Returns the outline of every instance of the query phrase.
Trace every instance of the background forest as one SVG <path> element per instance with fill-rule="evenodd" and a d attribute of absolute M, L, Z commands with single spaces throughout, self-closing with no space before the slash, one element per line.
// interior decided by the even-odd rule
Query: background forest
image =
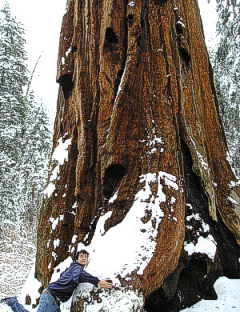
<path fill-rule="evenodd" d="M 27 65 L 27 57 L 25 35 L 25 31 L 22 24 L 12 15 L 10 6 L 6 3 L 0 14 L 0 153 L 0 196 L 1 200 L 0 207 L 0 272 L 6 271 L 1 276 L 0 296 L 13 295 L 18 294 L 25 280 L 34 261 L 37 219 L 47 178 L 49 159 L 51 153 L 52 139 L 49 123 L 49 118 L 44 103 L 37 101 L 30 84 L 34 78 L 34 70 L 30 72 Z M 239 104 L 240 96 L 239 92 L 240 82 L 239 50 L 240 40 L 240 0 L 216 0 L 216 6 L 218 15 L 217 34 L 219 41 L 218 46 L 208 47 L 210 59 L 213 67 L 216 90 L 222 119 L 229 148 L 229 159 L 235 168 L 236 174 L 240 175 L 240 133 L 239 129 L 240 111 Z M 15 259 L 15 271 L 12 275 L 12 259 Z"/>

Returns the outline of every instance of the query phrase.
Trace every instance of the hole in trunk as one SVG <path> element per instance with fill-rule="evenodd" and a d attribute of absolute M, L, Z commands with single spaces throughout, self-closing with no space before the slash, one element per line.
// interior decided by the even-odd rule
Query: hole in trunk
<path fill-rule="evenodd" d="M 73 46 L 72 49 L 72 53 L 75 53 L 77 51 L 77 47 L 75 46 Z"/>
<path fill-rule="evenodd" d="M 191 57 L 187 50 L 181 47 L 179 49 L 180 55 L 185 62 L 188 67 L 191 59 Z"/>
<path fill-rule="evenodd" d="M 179 22 L 177 23 L 176 24 L 176 31 L 179 36 L 183 35 L 183 27 L 181 23 Z"/>
<path fill-rule="evenodd" d="M 110 198 L 124 176 L 126 172 L 125 168 L 121 165 L 116 164 L 109 167 L 105 170 L 104 180 L 103 193 L 106 198 Z"/>
<path fill-rule="evenodd" d="M 73 86 L 72 78 L 72 74 L 66 74 L 62 76 L 61 76 L 57 82 L 61 85 L 65 101 L 70 95 L 72 90 L 74 85 Z"/>
<path fill-rule="evenodd" d="M 133 16 L 134 15 L 130 14 L 128 16 L 128 21 L 130 28 L 132 26 L 133 22 Z"/>
<path fill-rule="evenodd" d="M 107 42 L 111 44 L 119 43 L 118 42 L 118 40 L 116 35 L 115 34 L 114 30 L 110 27 L 106 29 L 106 32 L 105 37 Z"/>

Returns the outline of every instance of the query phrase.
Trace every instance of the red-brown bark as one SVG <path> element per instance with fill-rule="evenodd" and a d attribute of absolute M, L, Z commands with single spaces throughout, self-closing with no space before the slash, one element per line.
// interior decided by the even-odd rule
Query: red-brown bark
<path fill-rule="evenodd" d="M 68 160 L 61 165 L 58 177 L 54 182 L 55 190 L 49 198 L 45 198 L 39 221 L 36 273 L 39 279 L 46 285 L 49 281 L 54 267 L 69 255 L 74 256 L 78 242 L 90 245 L 99 216 L 112 210 L 111 217 L 104 223 L 106 232 L 123 221 L 133 205 L 136 195 L 142 188 L 140 177 L 149 173 L 156 174 L 160 181 L 167 200 L 159 205 L 164 214 L 157 228 L 158 233 L 155 238 L 156 246 L 151 259 L 142 274 L 130 273 L 127 284 L 142 293 L 145 298 L 160 287 L 168 276 L 177 268 L 183 248 L 185 232 L 185 205 L 189 198 L 182 144 L 186 144 L 192 157 L 194 173 L 200 178 L 204 192 L 207 197 L 209 214 L 214 221 L 224 223 L 226 228 L 235 236 L 236 243 L 240 243 L 239 210 L 239 186 L 227 159 L 227 146 L 218 108 L 214 87 L 211 67 L 206 49 L 197 1 L 133 1 L 129 3 L 118 0 L 90 1 L 71 0 L 64 16 L 60 40 L 57 79 L 60 84 L 58 105 L 54 131 L 54 151 L 60 141 L 72 140 L 68 148 Z M 170 187 L 161 173 L 167 174 L 176 179 L 176 187 Z M 56 218 L 64 214 L 54 231 L 48 218 Z M 158 185 L 156 181 L 151 184 L 152 196 L 157 200 Z M 56 237 L 60 239 L 60 246 L 54 251 L 53 241 Z M 117 199 L 112 204 L 108 201 L 118 189 Z M 142 223 L 147 223 L 151 218 L 147 212 Z M 119 277 L 123 286 L 127 282 Z M 129 235 L 136 234 L 129 229 Z M 56 253 L 57 257 L 52 257 L 52 252 Z M 72 241 L 73 235 L 78 238 Z M 156 226 L 152 221 L 152 227 Z"/>

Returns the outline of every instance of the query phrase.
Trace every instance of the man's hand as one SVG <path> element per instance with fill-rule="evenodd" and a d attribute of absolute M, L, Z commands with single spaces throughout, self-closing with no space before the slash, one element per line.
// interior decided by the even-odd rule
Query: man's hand
<path fill-rule="evenodd" d="M 98 284 L 100 287 L 105 288 L 111 289 L 112 287 L 112 283 L 111 283 L 106 280 L 101 280 Z"/>

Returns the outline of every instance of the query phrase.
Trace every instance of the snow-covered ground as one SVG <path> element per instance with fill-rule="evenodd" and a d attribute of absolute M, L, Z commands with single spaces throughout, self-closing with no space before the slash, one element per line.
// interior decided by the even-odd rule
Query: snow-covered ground
<path fill-rule="evenodd" d="M 216 292 L 218 296 L 218 300 L 202 300 L 193 306 L 189 308 L 180 311 L 185 312 L 195 311 L 198 312 L 209 311 L 229 312 L 240 311 L 240 298 L 239 294 L 240 286 L 240 279 L 229 279 L 225 277 L 221 277 L 215 282 L 214 287 Z M 24 287 L 25 289 L 29 289 L 30 293 L 34 293 L 37 295 L 36 289 L 39 285 L 37 282 L 32 285 L 32 279 L 31 277 Z M 122 312 L 129 311 L 129 309 L 125 310 L 126 305 L 129 301 L 129 297 L 126 292 L 125 298 L 127 300 L 121 300 L 122 304 Z M 61 306 L 61 312 L 70 312 L 70 301 Z M 12 311 L 8 306 L 4 304 L 0 304 L 0 312 L 8 312 Z M 29 310 L 29 312 L 37 311 L 35 310 Z M 17 272 L 12 271 L 13 275 Z M 33 271 L 30 273 L 33 274 Z M 108 301 L 111 302 L 111 300 Z"/>
<path fill-rule="evenodd" d="M 0 247 L 0 297 L 17 296 L 22 304 L 24 304 L 24 298 L 28 293 L 31 297 L 33 303 L 39 297 L 38 290 L 41 285 L 34 277 L 34 269 L 35 247 L 34 242 L 29 242 L 27 231 L 24 235 L 18 235 L 9 225 L 1 232 Z M 202 300 L 193 306 L 182 311 L 186 312 L 195 311 L 199 312 L 208 311 L 212 311 L 229 312 L 240 311 L 240 298 L 239 294 L 240 286 L 240 279 L 229 279 L 225 277 L 221 277 L 215 282 L 214 287 L 218 296 L 218 300 Z M 115 298 L 111 297 L 106 302 L 110 303 L 116 299 L 118 304 L 121 304 L 116 311 L 131 311 L 128 305 L 141 304 L 141 298 L 134 296 L 133 292 L 127 293 L 115 292 L 114 294 Z M 58 278 L 61 271 L 68 267 L 72 261 L 70 257 L 57 267 L 60 268 L 60 272 L 56 270 L 52 277 L 52 281 Z M 61 312 L 69 312 L 70 308 L 71 300 L 70 301 L 61 306 Z M 5 304 L 0 304 L 0 312 L 7 312 L 12 310 Z M 205 245 L 204 250 L 208 250 L 209 241 L 205 239 Z M 85 292 L 90 292 L 89 285 L 84 284 Z M 91 262 L 86 270 L 92 273 L 93 265 L 91 269 Z M 91 311 L 99 311 L 98 309 L 91 306 Z M 28 312 L 36 312 L 36 309 L 32 309 Z M 119 298 L 119 296 L 124 296 L 124 298 Z M 107 291 L 105 296 L 108 296 Z"/>
<path fill-rule="evenodd" d="M 34 264 L 36 251 L 36 232 L 32 226 L 20 224 L 15 224 L 11 222 L 7 222 L 1 221 L 0 234 L 0 298 L 4 297 L 15 296 L 19 296 L 26 281 Z M 4 304 L 0 304 L 0 311 L 9 311 L 8 307 Z"/>
<path fill-rule="evenodd" d="M 235 312 L 233 311 L 240 312 L 240 298 L 239 294 L 240 286 L 240 279 L 229 279 L 225 277 L 221 277 L 214 283 L 214 288 L 218 296 L 218 300 L 202 300 L 193 306 L 189 308 L 180 311 L 188 312 L 192 311 L 201 312 L 206 311 L 210 312 L 214 311 L 225 312 Z"/>

